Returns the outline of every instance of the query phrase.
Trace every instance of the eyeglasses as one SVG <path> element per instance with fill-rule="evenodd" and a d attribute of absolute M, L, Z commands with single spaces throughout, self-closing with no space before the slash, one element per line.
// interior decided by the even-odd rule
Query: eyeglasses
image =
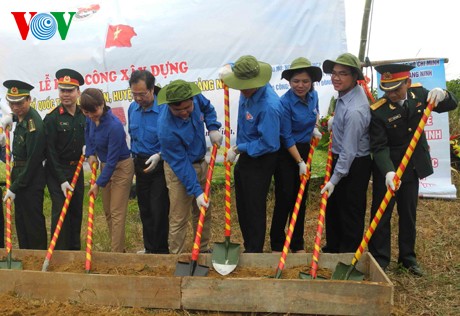
<path fill-rule="evenodd" d="M 337 72 L 333 71 L 332 70 L 331 77 L 339 77 L 337 78 L 341 79 L 350 75 L 351 75 L 351 72 L 341 71 Z"/>
<path fill-rule="evenodd" d="M 138 93 L 132 92 L 132 96 L 134 97 L 138 97 L 143 98 L 147 96 L 150 92 L 150 90 L 148 90 L 148 91 L 140 93 Z"/>

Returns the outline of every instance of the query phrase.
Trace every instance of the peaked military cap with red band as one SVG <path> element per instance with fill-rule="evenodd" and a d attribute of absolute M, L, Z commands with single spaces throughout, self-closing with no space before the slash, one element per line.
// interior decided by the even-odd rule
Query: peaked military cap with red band
<path fill-rule="evenodd" d="M 35 88 L 31 85 L 25 82 L 17 80 L 8 80 L 3 82 L 3 84 L 7 89 L 6 100 L 10 102 L 19 102 L 26 98 L 26 97 L 30 96 L 30 91 Z"/>
<path fill-rule="evenodd" d="M 56 72 L 56 77 L 58 80 L 58 88 L 63 89 L 72 89 L 80 86 L 84 84 L 84 79 L 82 75 L 78 72 L 74 70 L 65 68 L 61 69 Z"/>
<path fill-rule="evenodd" d="M 404 81 L 410 77 L 410 70 L 416 67 L 410 65 L 404 64 L 384 64 L 386 65 L 375 66 L 375 70 L 381 74 L 380 86 L 381 90 L 386 91 L 391 91 L 397 89 Z"/>

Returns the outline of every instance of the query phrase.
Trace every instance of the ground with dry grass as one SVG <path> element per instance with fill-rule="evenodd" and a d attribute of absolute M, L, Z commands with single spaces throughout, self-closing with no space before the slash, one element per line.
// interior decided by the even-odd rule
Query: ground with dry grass
<path fill-rule="evenodd" d="M 396 262 L 392 262 L 387 273 L 394 285 L 394 306 L 392 310 L 392 315 L 460 315 L 460 229 L 460 200 L 449 200 L 421 199 L 419 203 L 417 223 L 417 239 L 416 250 L 420 264 L 427 273 L 424 277 L 418 278 L 398 270 Z M 0 314 L 5 315 L 56 315 L 60 314 L 79 315 L 144 315 L 151 314 L 174 315 L 188 315 L 192 314 L 209 315 L 211 313 L 194 313 L 187 311 L 178 311 L 124 308 L 116 307 L 84 305 L 73 302 L 62 303 L 50 301 L 30 300 L 19 297 L 13 293 L 8 293 L 0 296 Z M 305 233 L 307 252 L 311 252 L 316 229 L 319 201 L 319 186 L 321 179 L 311 181 Z M 222 183 L 213 186 L 212 199 L 214 204 L 213 223 L 213 241 L 223 241 L 223 227 L 224 223 L 223 206 L 224 189 Z M 135 252 L 142 248 L 141 226 L 137 212 L 135 199 L 130 204 L 127 232 L 128 236 L 128 252 Z M 108 249 L 107 230 L 102 212 L 97 212 L 95 223 L 95 250 L 104 251 Z M 393 216 L 392 237 L 393 250 L 392 259 L 397 260 L 397 242 L 398 218 L 396 211 Z M 232 241 L 241 243 L 242 239 L 233 205 L 233 230 Z M 273 195 L 271 191 L 268 200 L 267 228 L 270 224 L 270 216 L 273 205 Z M 457 171 L 453 171 L 453 182 L 460 188 L 460 176 Z M 270 252 L 268 234 L 265 251 Z M 190 250 L 192 243 L 192 237 L 188 236 Z M 82 239 L 86 230 L 82 231 Z M 42 261 L 36 264 L 41 265 Z"/>

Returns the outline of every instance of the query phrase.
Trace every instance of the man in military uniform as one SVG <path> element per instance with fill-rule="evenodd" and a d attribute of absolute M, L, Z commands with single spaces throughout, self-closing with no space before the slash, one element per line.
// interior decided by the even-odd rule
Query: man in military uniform
<path fill-rule="evenodd" d="M 84 175 L 81 171 L 74 189 L 70 185 L 85 143 L 84 135 L 85 117 L 77 104 L 80 93 L 79 87 L 85 83 L 81 74 L 71 69 L 61 69 L 56 72 L 58 84 L 60 104 L 44 117 L 47 145 L 46 180 L 52 203 L 51 237 L 54 233 L 68 190 L 73 190 L 73 196 L 69 205 L 55 248 L 62 250 L 81 250 L 81 239 L 80 237 L 84 192 Z"/>
<path fill-rule="evenodd" d="M 418 84 L 412 84 L 410 77 L 410 71 L 414 66 L 399 64 L 388 64 L 375 67 L 381 75 L 380 88 L 386 92 L 384 96 L 371 106 L 372 117 L 370 128 L 371 150 L 374 158 L 373 179 L 373 198 L 371 214 L 373 218 L 389 186 L 396 191 L 395 196 L 388 205 L 369 243 L 369 249 L 381 267 L 385 270 L 390 263 L 391 253 L 391 219 L 393 207 L 396 201 L 399 215 L 399 254 L 398 263 L 411 273 L 417 276 L 422 276 L 423 272 L 417 263 L 415 251 L 416 227 L 416 215 L 419 187 L 419 179 L 424 178 L 433 173 L 429 148 L 425 134 L 422 134 L 399 184 L 394 184 L 395 172 L 400 163 L 429 102 L 434 102 L 434 112 L 445 112 L 456 108 L 457 101 L 452 94 L 439 88 L 435 88 L 429 91 Z"/>
<path fill-rule="evenodd" d="M 3 129 L 10 128 L 14 119 L 16 124 L 14 135 L 12 154 L 13 155 L 12 182 L 4 197 L 5 202 L 9 197 L 15 203 L 15 218 L 16 228 L 20 249 L 47 249 L 47 234 L 43 209 L 45 178 L 45 172 L 43 164 L 45 157 L 45 134 L 43 122 L 37 111 L 31 107 L 31 101 L 30 92 L 34 87 L 24 82 L 16 80 L 7 80 L 2 84 L 8 89 L 6 98 L 13 113 L 4 115 L 1 120 Z"/>

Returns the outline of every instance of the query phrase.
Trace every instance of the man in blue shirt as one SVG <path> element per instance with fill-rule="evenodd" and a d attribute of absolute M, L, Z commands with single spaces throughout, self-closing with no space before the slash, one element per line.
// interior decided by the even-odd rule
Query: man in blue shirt
<path fill-rule="evenodd" d="M 348 52 L 339 56 L 336 61 L 326 60 L 323 64 L 323 72 L 330 74 L 334 88 L 339 93 L 336 105 L 334 119 L 332 125 L 332 135 L 333 171 L 330 180 L 321 190 L 321 194 L 327 191 L 329 196 L 326 212 L 326 234 L 327 246 L 323 247 L 324 252 L 336 253 L 355 252 L 362 240 L 366 207 L 366 195 L 371 172 L 371 167 L 369 126 L 371 117 L 369 103 L 364 91 L 356 82 L 364 79 L 358 58 Z"/>
<path fill-rule="evenodd" d="M 164 173 L 163 160 L 161 159 L 160 144 L 158 137 L 158 119 L 161 109 L 167 105 L 158 106 L 156 96 L 159 90 L 155 85 L 155 78 L 149 71 L 141 70 L 136 70 L 131 75 L 129 82 L 134 100 L 128 109 L 129 133 L 131 140 L 131 150 L 134 161 L 136 180 L 136 193 L 143 230 L 144 250 L 138 253 L 169 253 L 168 246 L 168 226 L 169 200 Z"/>
<path fill-rule="evenodd" d="M 164 167 L 167 186 L 169 191 L 170 206 L 169 215 L 169 251 L 175 254 L 183 251 L 190 219 L 193 215 L 192 225 L 195 235 L 199 216 L 199 208 L 203 206 L 208 208 L 206 214 L 201 239 L 200 252 L 209 252 L 208 245 L 211 234 L 211 208 L 204 198 L 203 188 L 206 182 L 206 176 L 208 165 L 204 158 L 206 153 L 205 125 L 209 132 L 209 136 L 212 144 L 221 145 L 223 137 L 219 130 L 221 123 L 217 121 L 216 111 L 208 99 L 204 97 L 196 84 L 180 80 L 175 80 L 161 90 L 158 96 L 158 104 L 169 104 L 161 111 L 159 119 L 161 123 L 159 126 L 158 135 L 161 147 L 161 154 L 166 163 Z M 194 196 L 197 203 L 192 202 Z"/>
<path fill-rule="evenodd" d="M 280 130 L 281 108 L 280 99 L 269 83 L 272 73 L 272 68 L 268 63 L 260 62 L 254 56 L 247 55 L 239 58 L 235 63 L 231 72 L 222 75 L 222 81 L 231 88 L 241 91 L 238 113 L 237 145 L 230 148 L 227 154 L 227 160 L 233 162 L 238 154 L 241 154 L 234 168 L 235 189 L 238 218 L 244 241 L 245 252 L 254 253 L 263 253 L 266 227 L 266 200 L 271 180 L 275 170 L 277 159 L 277 152 L 280 147 Z"/>

